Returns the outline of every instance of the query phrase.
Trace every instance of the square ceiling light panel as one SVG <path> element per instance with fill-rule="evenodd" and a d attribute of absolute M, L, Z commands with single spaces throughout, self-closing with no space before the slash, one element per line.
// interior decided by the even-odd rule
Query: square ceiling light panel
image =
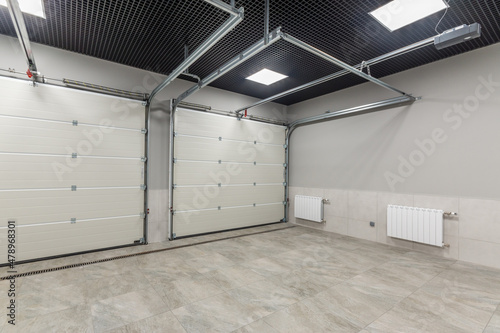
<path fill-rule="evenodd" d="M 37 16 L 45 19 L 46 18 L 43 4 L 42 0 L 18 0 L 20 9 L 24 13 Z M 0 5 L 7 7 L 7 0 L 0 0 Z"/>
<path fill-rule="evenodd" d="M 369 13 L 390 31 L 394 31 L 424 18 L 447 8 L 448 8 L 448 4 L 443 0 L 395 0 Z"/>
<path fill-rule="evenodd" d="M 270 85 L 283 79 L 287 78 L 288 76 L 278 73 L 268 69 L 265 68 L 260 71 L 246 78 L 246 79 L 266 85 Z"/>

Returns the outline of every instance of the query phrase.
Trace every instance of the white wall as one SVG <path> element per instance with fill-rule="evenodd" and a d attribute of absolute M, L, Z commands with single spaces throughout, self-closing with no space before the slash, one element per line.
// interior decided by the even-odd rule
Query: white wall
<path fill-rule="evenodd" d="M 326 208 L 329 222 L 321 226 L 310 224 L 312 226 L 361 238 L 423 250 L 454 258 L 500 267 L 500 260 L 496 254 L 500 253 L 500 182 L 500 155 L 498 146 L 500 141 L 500 68 L 497 63 L 500 58 L 500 43 L 492 46 L 383 78 L 386 82 L 423 99 L 410 106 L 336 120 L 298 128 L 292 135 L 290 146 L 290 183 L 293 194 L 308 193 L 331 197 L 332 205 Z M 451 245 L 450 249 L 437 249 L 387 238 L 385 209 L 388 203 L 459 211 L 459 219 L 446 220 L 445 239 Z M 288 108 L 289 119 L 296 119 L 369 103 L 396 96 L 369 82 L 362 85 L 293 105 Z M 376 228 L 369 227 L 370 221 L 376 221 Z"/>
<path fill-rule="evenodd" d="M 33 51 L 39 71 L 48 78 L 60 79 L 65 78 L 126 90 L 145 92 L 150 92 L 166 77 L 154 73 L 74 53 L 37 44 L 33 44 Z M 175 98 L 192 86 L 194 83 L 178 79 L 161 92 L 155 99 L 152 105 L 152 121 L 150 130 L 151 140 L 151 153 L 149 161 L 151 177 L 149 187 L 150 207 L 149 242 L 155 242 L 167 240 L 168 184 L 169 113 L 165 112 L 168 108 L 168 100 Z M 258 99 L 213 88 L 207 87 L 189 97 L 186 101 L 210 106 L 215 109 L 229 111 L 252 103 Z M 12 68 L 20 72 L 25 72 L 27 68 L 26 62 L 17 39 L 0 35 L 0 69 Z M 252 109 L 248 114 L 261 115 L 277 119 L 286 119 L 286 107 L 273 103 Z"/>

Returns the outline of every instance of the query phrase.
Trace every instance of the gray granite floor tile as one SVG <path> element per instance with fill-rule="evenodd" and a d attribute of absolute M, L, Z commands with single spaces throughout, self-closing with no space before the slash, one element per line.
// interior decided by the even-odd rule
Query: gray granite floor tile
<path fill-rule="evenodd" d="M 270 257 L 261 258 L 256 260 L 251 261 L 242 263 L 242 267 L 243 266 L 250 269 L 258 274 L 266 277 L 274 275 L 281 274 L 291 271 L 293 269 L 293 265 L 290 265 L 282 262 L 277 259 Z"/>
<path fill-rule="evenodd" d="M 147 289 L 151 287 L 150 283 L 140 271 L 136 270 L 133 270 L 125 274 L 115 275 L 107 277 L 103 277 L 98 279 L 89 279 L 84 282 L 85 290 L 85 298 L 88 303 L 93 303 L 97 301 L 144 289 Z"/>
<path fill-rule="evenodd" d="M 168 308 L 154 289 L 151 288 L 142 290 L 137 292 L 133 292 L 95 302 L 91 306 L 91 310 L 94 329 L 96 333 L 119 327 L 168 311 Z"/>
<path fill-rule="evenodd" d="M 215 282 L 215 281 L 204 275 L 199 274 L 187 278 L 175 280 L 170 282 L 165 282 L 152 285 L 159 295 L 160 295 L 167 306 L 172 310 L 206 298 L 222 293 L 224 291 Z"/>
<path fill-rule="evenodd" d="M 475 308 L 464 306 L 456 302 L 451 303 L 447 303 L 438 298 L 419 293 L 415 293 L 403 301 L 371 324 L 366 329 L 370 332 L 447 332 L 468 333 L 482 332 L 490 314 L 482 310 Z"/>
<path fill-rule="evenodd" d="M 79 284 L 60 286 L 62 287 L 50 287 L 44 289 L 40 289 L 35 292 L 26 293 L 22 291 L 20 291 L 16 300 L 18 304 L 18 312 L 17 316 L 20 321 L 25 319 L 44 315 L 68 309 L 86 303 L 85 290 L 84 284 Z"/>
<path fill-rule="evenodd" d="M 36 317 L 18 320 L 15 326 L 10 325 L 6 325 L 2 331 L 3 332 L 21 332 L 25 333 L 36 332 L 61 332 L 84 333 L 93 333 L 92 319 L 89 305 L 80 305 L 78 306 L 44 315 L 41 315 Z"/>
<path fill-rule="evenodd" d="M 217 270 L 213 270 L 206 273 L 205 272 L 205 276 L 216 282 L 219 287 L 225 290 L 228 290 L 244 286 L 264 279 L 262 275 L 256 273 L 250 269 L 247 268 L 240 265 L 235 265 L 230 267 L 222 268 Z"/>
<path fill-rule="evenodd" d="M 190 266 L 200 273 L 205 273 L 214 270 L 235 265 L 235 263 L 229 259 L 217 253 L 214 253 L 209 255 L 201 257 L 195 258 L 190 259 L 186 261 L 186 264 Z"/>
<path fill-rule="evenodd" d="M 500 333 L 500 306 L 498 306 L 496 311 L 490 319 L 490 320 L 485 330 L 484 329 L 484 333 Z"/>
<path fill-rule="evenodd" d="M 225 293 L 176 309 L 172 311 L 187 332 L 231 332 L 261 318 L 254 310 L 253 306 L 241 304 L 228 294 Z"/>
<path fill-rule="evenodd" d="M 393 307 L 396 303 L 393 298 L 386 297 L 379 293 L 375 289 L 362 286 L 356 286 L 346 283 L 342 283 L 331 288 L 316 295 L 311 301 L 321 305 L 327 311 L 347 320 L 354 325 L 358 327 L 364 327 L 372 322 Z"/>
<path fill-rule="evenodd" d="M 287 333 L 322 332 L 358 332 L 361 328 L 354 325 L 348 321 L 336 315 L 327 312 L 319 311 L 319 312 L 307 306 L 304 301 L 294 304 L 287 308 L 274 313 L 264 318 L 264 321 L 279 332 Z"/>
<path fill-rule="evenodd" d="M 19 290 L 20 294 L 29 294 L 42 292 L 53 288 L 57 288 L 70 285 L 80 284 L 84 283 L 86 279 L 83 267 L 76 267 L 78 268 L 73 268 L 57 271 L 39 274 L 29 276 L 20 278 L 18 280 L 21 284 Z"/>
<path fill-rule="evenodd" d="M 161 333 L 165 332 L 172 333 L 184 333 L 186 332 L 182 326 L 172 313 L 169 311 L 126 325 L 119 328 L 113 329 L 105 332 L 108 333 Z"/>
<path fill-rule="evenodd" d="M 272 313 L 297 302 L 301 299 L 301 295 L 296 291 L 288 289 L 281 285 L 269 280 L 262 280 L 243 287 L 227 291 L 227 293 L 233 297 L 239 302 L 245 305 L 253 307 L 257 309 L 258 313 L 261 317 L 266 316 Z"/>
<path fill-rule="evenodd" d="M 279 333 L 279 332 L 266 323 L 263 319 L 262 319 L 240 328 L 232 332 L 233 333 Z"/>
<path fill-rule="evenodd" d="M 268 276 L 268 280 L 276 284 L 285 288 L 302 299 L 313 296 L 329 288 L 332 284 L 325 279 L 316 278 L 316 276 L 311 275 L 308 271 L 304 270 L 295 270 L 282 274 L 269 277 Z"/>

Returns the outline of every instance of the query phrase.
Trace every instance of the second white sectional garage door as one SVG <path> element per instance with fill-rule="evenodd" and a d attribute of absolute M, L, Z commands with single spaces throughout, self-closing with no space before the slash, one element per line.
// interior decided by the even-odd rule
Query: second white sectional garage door
<path fill-rule="evenodd" d="M 1 245 L 0 264 L 7 263 L 7 221 L 16 221 L 16 261 L 21 261 L 131 244 L 144 237 L 144 171 L 145 137 L 145 108 L 140 102 L 66 88 L 41 84 L 36 87 L 26 81 L 0 77 L 0 94 L 2 105 L 0 112 L 0 241 Z"/>
<path fill-rule="evenodd" d="M 173 234 L 178 237 L 278 222 L 284 218 L 285 127 L 243 119 L 177 108 L 175 112 L 174 136 L 173 215 Z"/>

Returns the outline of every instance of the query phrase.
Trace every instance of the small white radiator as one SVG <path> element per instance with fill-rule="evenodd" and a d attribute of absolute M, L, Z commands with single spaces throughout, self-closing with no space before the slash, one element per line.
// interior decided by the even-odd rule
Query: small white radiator
<path fill-rule="evenodd" d="M 300 195 L 295 195 L 295 208 L 294 213 L 296 218 L 300 218 L 320 223 L 326 222 L 324 220 L 324 202 L 323 198 L 319 197 L 306 196 Z"/>
<path fill-rule="evenodd" d="M 442 247 L 444 246 L 443 239 L 443 210 L 420 208 L 392 205 L 388 205 L 387 212 L 387 235 L 391 237 L 427 244 Z"/>

